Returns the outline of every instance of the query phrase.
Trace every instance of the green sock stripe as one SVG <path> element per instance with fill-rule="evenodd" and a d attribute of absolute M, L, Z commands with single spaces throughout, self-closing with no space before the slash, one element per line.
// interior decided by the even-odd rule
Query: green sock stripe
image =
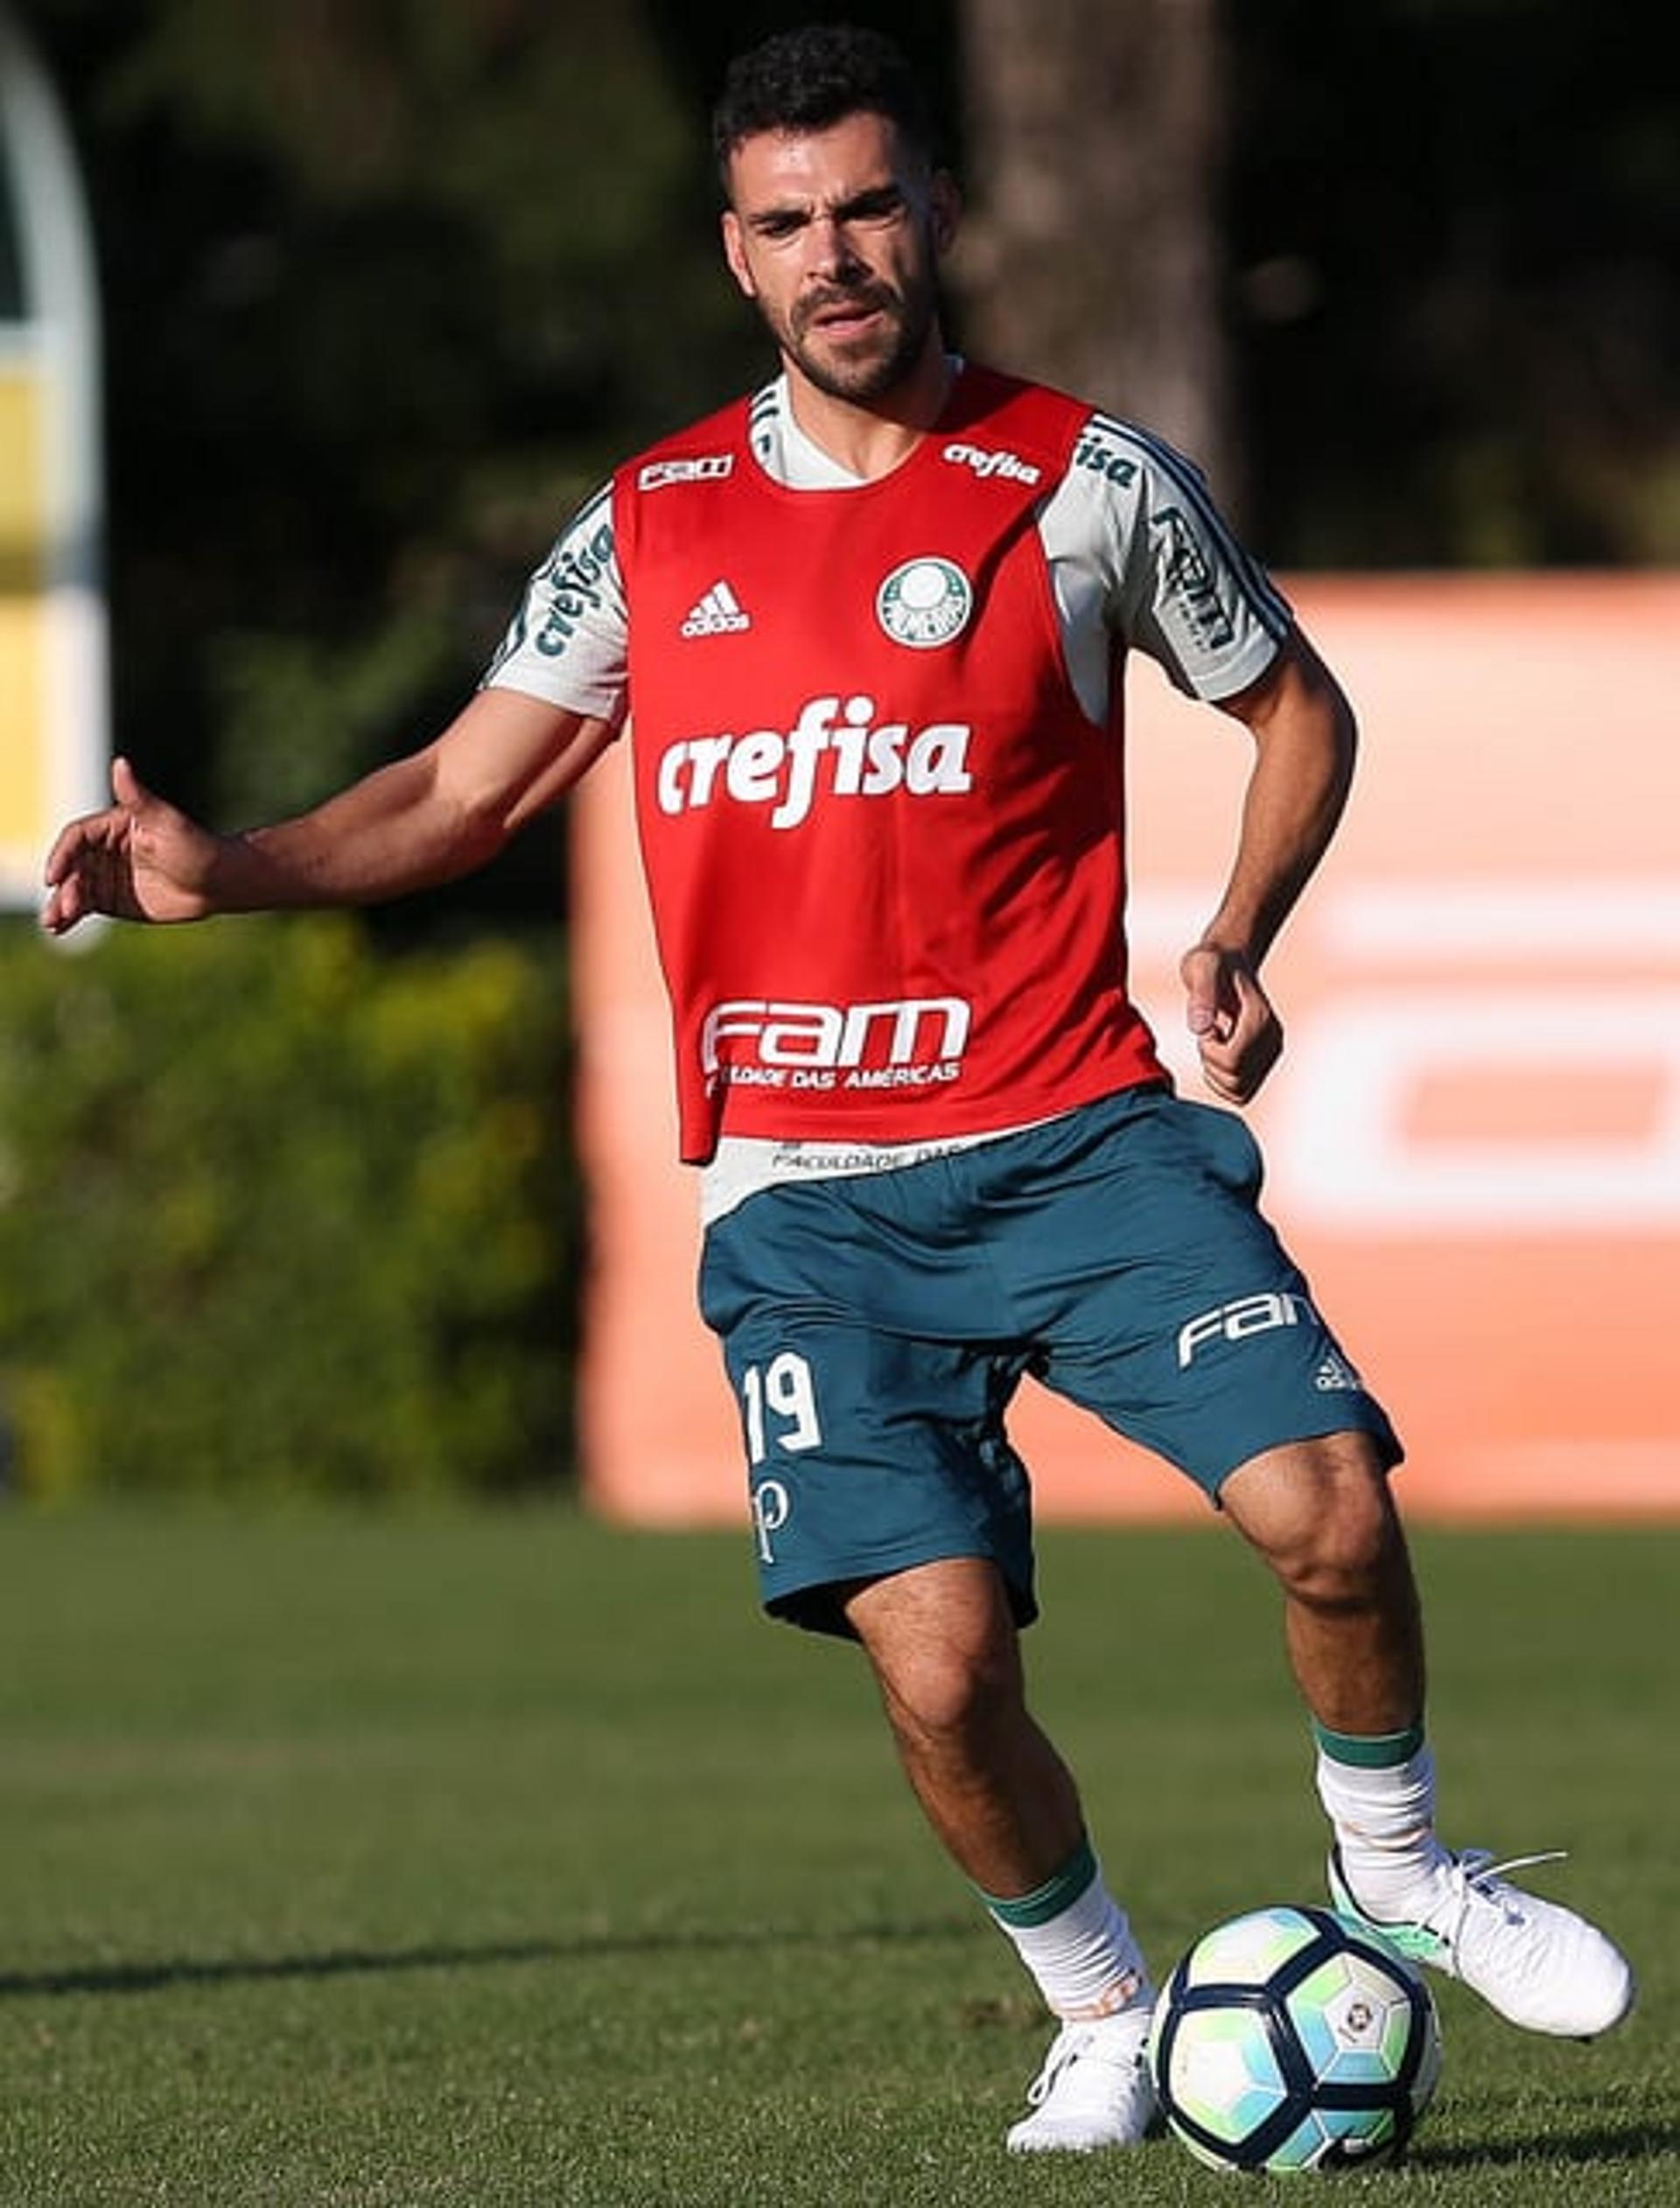
<path fill-rule="evenodd" d="M 1098 1866 L 1088 1840 L 1082 1840 L 1079 1848 L 1065 1867 L 1041 1887 L 1025 1896 L 1011 1898 L 996 1897 L 982 1891 L 981 1897 L 989 1911 L 1004 1925 L 1030 1929 L 1046 1923 L 1074 1904 L 1086 1892 L 1098 1875 Z"/>
<path fill-rule="evenodd" d="M 1312 1728 L 1318 1746 L 1330 1760 L 1350 1767 L 1368 1770 L 1395 1768 L 1408 1762 L 1423 1749 L 1425 1735 L 1421 1722 L 1400 1732 L 1374 1735 L 1351 1735 L 1335 1732 L 1314 1721 Z"/>

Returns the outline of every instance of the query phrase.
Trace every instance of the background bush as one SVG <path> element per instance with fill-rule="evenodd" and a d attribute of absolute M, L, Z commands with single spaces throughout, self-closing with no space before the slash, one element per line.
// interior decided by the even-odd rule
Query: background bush
<path fill-rule="evenodd" d="M 295 916 L 159 933 L 113 929 L 81 957 L 49 950 L 24 922 L 0 930 L 0 1415 L 11 1484 L 46 1499 L 97 1490 L 497 1491 L 553 1483 L 567 1474 L 578 1241 L 576 1186 L 567 1146 L 566 1022 L 558 934 L 389 957 L 352 918 Z"/>

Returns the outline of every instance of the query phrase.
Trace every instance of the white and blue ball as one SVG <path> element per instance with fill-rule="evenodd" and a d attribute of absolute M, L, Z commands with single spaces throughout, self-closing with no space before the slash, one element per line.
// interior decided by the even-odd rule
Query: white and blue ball
<path fill-rule="evenodd" d="M 1432 1997 L 1414 1967 L 1367 1927 L 1324 1910 L 1281 1904 L 1255 1910 L 1219 1925 L 1198 1940 L 1174 1967 L 1157 2006 L 1148 2056 L 1167 2125 L 1194 2156 L 1214 2168 L 1277 2171 L 1371 2165 L 1402 2155 L 1434 2091 L 1440 2067 L 1440 2031 Z"/>

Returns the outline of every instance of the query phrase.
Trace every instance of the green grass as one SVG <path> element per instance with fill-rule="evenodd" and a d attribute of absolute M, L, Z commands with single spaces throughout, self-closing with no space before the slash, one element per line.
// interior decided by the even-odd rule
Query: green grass
<path fill-rule="evenodd" d="M 745 1546 L 731 1538 L 628 1537 L 556 1513 L 416 1518 L 11 1517 L 0 1522 L 0 2203 L 6 2208 L 926 2208 L 1228 2203 L 1237 2195 L 1165 2141 L 1123 2159 L 1012 2163 L 998 2143 L 1048 2036 L 1018 1969 L 925 1834 L 901 1790 L 858 1659 L 758 1620 Z M 1680 2203 L 1673 1598 L 1680 1532 L 1438 1535 L 1417 1543 L 1432 1610 L 1438 1746 L 1450 1835 L 1510 1850 L 1567 1843 L 1576 1858 L 1548 1876 L 1622 1934 L 1642 1968 L 1642 2005 L 1626 2031 L 1591 2049 L 1520 2036 L 1446 1986 L 1446 2072 L 1409 2166 L 1337 2182 L 1395 2208 Z M 1060 1533 L 1043 1545 L 1048 1620 L 1031 1637 L 1039 1707 L 1076 1764 L 1111 1877 L 1161 1963 L 1208 1922 L 1262 1900 L 1316 1896 L 1321 1839 L 1305 1735 L 1282 1670 L 1270 1588 L 1236 1542 L 1215 1532 Z M 1240 2186 L 1243 2199 L 1300 2198 L 1299 2180 Z"/>

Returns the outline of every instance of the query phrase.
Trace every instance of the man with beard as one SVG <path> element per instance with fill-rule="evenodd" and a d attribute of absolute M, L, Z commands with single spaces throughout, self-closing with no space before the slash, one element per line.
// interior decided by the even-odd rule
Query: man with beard
<path fill-rule="evenodd" d="M 935 278 L 959 212 L 901 57 L 877 35 L 832 26 L 777 37 L 733 65 L 715 119 L 728 266 L 776 340 L 781 372 L 764 390 L 637 456 L 562 531 L 476 697 L 438 740 L 291 821 L 228 838 L 211 837 L 116 767 L 114 806 L 66 830 L 49 860 L 45 925 L 56 934 L 94 910 L 151 920 L 386 897 L 466 871 L 564 794 L 633 718 L 639 824 L 672 1013 L 683 1157 L 704 1168 L 702 1301 L 739 1401 L 763 1598 L 773 1614 L 864 1646 L 907 1777 L 934 1830 L 1031 1972 L 1060 2028 L 1009 2145 L 1022 2151 L 1130 2145 L 1150 2126 L 1148 1967 L 1098 1864 L 1072 1774 L 1026 1708 L 1018 1636 L 1035 1613 L 1028 1485 L 1004 1419 L 1026 1371 L 1166 1456 L 1214 1500 L 1277 1575 L 1292 1667 L 1312 1721 L 1335 1898 L 1531 2029 L 1588 2037 L 1625 2014 L 1632 1975 L 1601 1932 L 1437 1839 L 1418 1600 L 1387 1478 L 1399 1446 L 1256 1205 L 1258 1157 L 1238 1116 L 1175 1097 L 1125 984 L 1120 745 L 1124 655 L 1137 648 L 1248 730 L 1255 754 L 1229 881 L 1182 969 L 1187 1020 L 1212 1092 L 1245 1104 L 1281 1048 L 1259 966 L 1334 830 L 1354 761 L 1352 714 L 1280 596 L 1228 535 L 1194 469 L 1145 431 L 947 353 Z M 1149 1691 L 1120 1626 L 1116 1697 Z"/>

